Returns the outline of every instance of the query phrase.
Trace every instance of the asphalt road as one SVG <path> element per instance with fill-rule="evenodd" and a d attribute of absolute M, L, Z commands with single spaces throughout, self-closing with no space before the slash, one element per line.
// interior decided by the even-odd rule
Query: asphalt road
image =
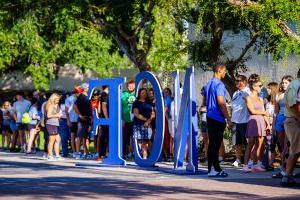
<path fill-rule="evenodd" d="M 210 179 L 205 174 L 191 175 L 184 175 L 172 174 L 172 163 L 160 163 L 157 168 L 147 169 L 140 168 L 130 162 L 127 167 L 96 167 L 94 161 L 78 161 L 73 159 L 57 162 L 48 162 L 42 159 L 41 155 L 28 156 L 18 153 L 14 153 L 0 152 L 0 199 L 109 199 L 216 199 L 300 199 L 300 184 L 293 188 L 283 188 L 279 186 L 280 179 L 271 179 L 271 172 L 245 174 L 239 169 L 233 168 L 228 164 L 223 166 L 229 174 L 228 178 Z M 91 166 L 79 167 L 75 166 L 76 163 L 88 164 Z M 299 183 L 300 179 L 296 179 Z"/>

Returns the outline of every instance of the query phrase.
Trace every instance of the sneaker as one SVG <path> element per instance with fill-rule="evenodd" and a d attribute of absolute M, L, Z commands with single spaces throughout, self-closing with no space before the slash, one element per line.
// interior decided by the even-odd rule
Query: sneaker
<path fill-rule="evenodd" d="M 246 173 L 248 173 L 252 171 L 251 167 L 250 167 L 247 165 L 243 165 L 242 171 Z"/>
<path fill-rule="evenodd" d="M 82 160 L 84 160 L 88 158 L 87 154 L 82 154 L 79 159 Z"/>
<path fill-rule="evenodd" d="M 259 165 L 254 165 L 254 167 L 252 169 L 253 172 L 265 172 L 266 170 Z"/>
<path fill-rule="evenodd" d="M 66 160 L 64 158 L 60 156 L 56 156 L 55 159 L 57 161 L 61 161 Z"/>
<path fill-rule="evenodd" d="M 214 173 L 210 173 L 209 172 L 208 177 L 218 177 L 223 178 L 228 177 L 228 173 L 224 172 L 225 171 L 221 171 L 219 172 Z"/>
<path fill-rule="evenodd" d="M 241 164 L 237 159 L 232 165 L 235 167 L 239 167 Z"/>
<path fill-rule="evenodd" d="M 47 155 L 48 154 L 44 153 L 42 158 L 45 160 L 47 159 Z"/>
<path fill-rule="evenodd" d="M 281 186 L 286 187 L 292 187 L 297 185 L 297 183 L 293 177 L 294 176 L 283 176 L 281 181 L 280 184 Z"/>
<path fill-rule="evenodd" d="M 56 159 L 52 156 L 48 156 L 47 159 L 47 161 L 56 161 Z"/>
<path fill-rule="evenodd" d="M 212 167 L 210 172 L 208 173 L 208 177 L 212 177 L 216 175 L 218 172 L 213 169 L 215 168 Z"/>
<path fill-rule="evenodd" d="M 252 160 L 249 160 L 248 163 L 248 167 L 252 168 L 254 164 Z"/>
<path fill-rule="evenodd" d="M 77 160 L 81 159 L 81 154 L 79 153 L 75 153 L 75 159 Z"/>
<path fill-rule="evenodd" d="M 102 161 L 104 157 L 103 156 L 99 156 L 94 160 L 98 161 Z"/>

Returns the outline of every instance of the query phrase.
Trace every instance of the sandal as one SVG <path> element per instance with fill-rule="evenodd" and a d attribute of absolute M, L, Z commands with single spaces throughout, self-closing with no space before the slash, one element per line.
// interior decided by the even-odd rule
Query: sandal
<path fill-rule="evenodd" d="M 294 180 L 293 176 L 283 176 L 282 181 L 281 179 L 280 185 L 284 187 L 292 187 L 297 185 L 297 182 Z"/>
<path fill-rule="evenodd" d="M 228 175 L 229 174 L 223 171 L 221 171 L 216 174 L 214 175 L 208 175 L 208 177 L 227 177 Z"/>

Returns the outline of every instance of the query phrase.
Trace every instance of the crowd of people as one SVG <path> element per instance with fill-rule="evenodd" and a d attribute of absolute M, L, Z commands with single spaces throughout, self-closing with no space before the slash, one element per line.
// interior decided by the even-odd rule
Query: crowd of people
<path fill-rule="evenodd" d="M 291 75 L 283 76 L 280 83 L 272 82 L 267 84 L 264 93 L 262 82 L 260 76 L 256 74 L 252 74 L 248 78 L 243 75 L 237 75 L 235 80 L 237 91 L 235 91 L 230 102 L 227 99 L 227 92 L 222 81 L 226 74 L 226 66 L 222 65 L 217 65 L 214 69 L 214 77 L 202 88 L 203 102 L 200 109 L 201 117 L 202 132 L 208 167 L 208 176 L 215 177 L 228 177 L 227 173 L 221 169 L 220 164 L 222 160 L 222 144 L 224 131 L 226 127 L 232 130 L 234 140 L 236 159 L 232 165 L 236 167 L 241 167 L 245 173 L 254 172 L 261 172 L 274 170 L 274 159 L 277 151 L 279 151 L 281 156 L 281 171 L 273 175 L 274 178 L 282 178 L 281 184 L 285 186 L 295 185 L 295 181 L 293 175 L 293 170 L 296 164 L 300 154 L 300 135 L 299 131 L 300 121 L 300 69 L 295 80 Z"/>
<path fill-rule="evenodd" d="M 226 74 L 226 66 L 217 64 L 214 68 L 214 75 L 202 89 L 200 93 L 203 97 L 202 104 L 199 109 L 200 116 L 200 126 L 209 177 L 227 177 L 228 173 L 222 170 L 220 163 L 224 158 L 225 151 L 223 141 L 223 137 L 226 127 L 232 131 L 236 159 L 232 166 L 241 167 L 244 172 L 262 172 L 275 169 L 273 165 L 276 152 L 280 151 L 281 163 L 281 171 L 273 176 L 282 179 L 282 185 L 294 185 L 293 171 L 300 153 L 300 73 L 295 80 L 292 76 L 287 75 L 282 78 L 280 83 L 270 82 L 264 88 L 259 75 L 253 74 L 248 77 L 241 75 L 235 76 L 236 89 L 231 99 L 228 99 L 228 93 L 222 80 Z M 107 155 L 109 138 L 109 126 L 99 126 L 97 130 L 93 132 L 93 110 L 101 118 L 109 118 L 109 86 L 94 90 L 90 100 L 88 96 L 88 83 L 74 87 L 73 93 L 53 93 L 49 95 L 42 92 L 36 91 L 30 96 L 25 97 L 23 92 L 17 93 L 14 103 L 7 101 L 3 103 L 0 113 L 2 140 L 2 147 L 13 152 L 21 152 L 33 155 L 40 146 L 41 138 L 44 138 L 44 158 L 50 161 L 60 161 L 67 157 L 72 157 L 78 159 L 93 159 L 100 161 Z M 125 159 L 133 159 L 133 139 L 137 140 L 140 146 L 142 158 L 148 157 L 155 132 L 155 99 L 153 90 L 146 80 L 135 94 L 135 83 L 132 79 L 126 83 L 121 99 L 122 105 L 123 137 L 123 155 Z M 172 160 L 173 154 L 174 124 L 174 103 L 171 88 L 164 88 L 163 93 L 165 108 L 165 133 L 163 149 L 163 158 L 168 161 Z M 93 153 L 90 147 L 93 143 Z"/>
<path fill-rule="evenodd" d="M 2 138 L 2 148 L 14 152 L 20 152 L 28 154 L 35 154 L 41 145 L 41 138 L 44 138 L 44 158 L 50 161 L 57 161 L 64 160 L 65 157 L 72 157 L 78 159 L 95 159 L 100 161 L 108 154 L 109 130 L 109 126 L 99 126 L 96 131 L 93 131 L 93 110 L 96 112 L 99 118 L 109 118 L 109 87 L 107 86 L 94 90 L 90 100 L 88 96 L 88 83 L 83 84 L 75 87 L 72 93 L 55 93 L 47 94 L 42 92 L 36 91 L 31 95 L 27 96 L 22 92 L 17 92 L 15 100 L 12 105 L 9 100 L 4 102 L 0 111 L 1 128 Z M 150 150 L 155 130 L 155 101 L 153 89 L 149 86 L 147 82 L 143 82 L 143 87 L 138 90 L 136 98 L 135 91 L 135 80 L 130 80 L 125 85 L 126 89 L 122 93 L 123 146 L 124 156 L 127 159 L 133 159 L 132 139 L 137 139 L 140 145 L 141 151 L 143 158 L 147 158 Z M 164 147 L 164 158 L 169 160 L 171 156 L 170 139 L 167 135 Z M 171 102 L 171 89 L 165 88 L 164 97 L 166 101 L 166 113 L 169 113 L 168 108 Z M 165 131 L 169 135 L 168 130 Z"/>

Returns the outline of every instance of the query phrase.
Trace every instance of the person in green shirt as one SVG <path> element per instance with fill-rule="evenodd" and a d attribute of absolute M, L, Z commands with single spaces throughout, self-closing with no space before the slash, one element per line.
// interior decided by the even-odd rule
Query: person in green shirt
<path fill-rule="evenodd" d="M 127 90 L 123 91 L 121 100 L 122 104 L 122 110 L 123 130 L 123 154 L 126 155 L 126 158 L 131 159 L 132 157 L 132 151 L 131 144 L 130 146 L 133 131 L 132 112 L 132 105 L 136 98 L 135 95 L 135 82 L 134 80 L 130 80 L 126 82 L 126 89 Z"/>

